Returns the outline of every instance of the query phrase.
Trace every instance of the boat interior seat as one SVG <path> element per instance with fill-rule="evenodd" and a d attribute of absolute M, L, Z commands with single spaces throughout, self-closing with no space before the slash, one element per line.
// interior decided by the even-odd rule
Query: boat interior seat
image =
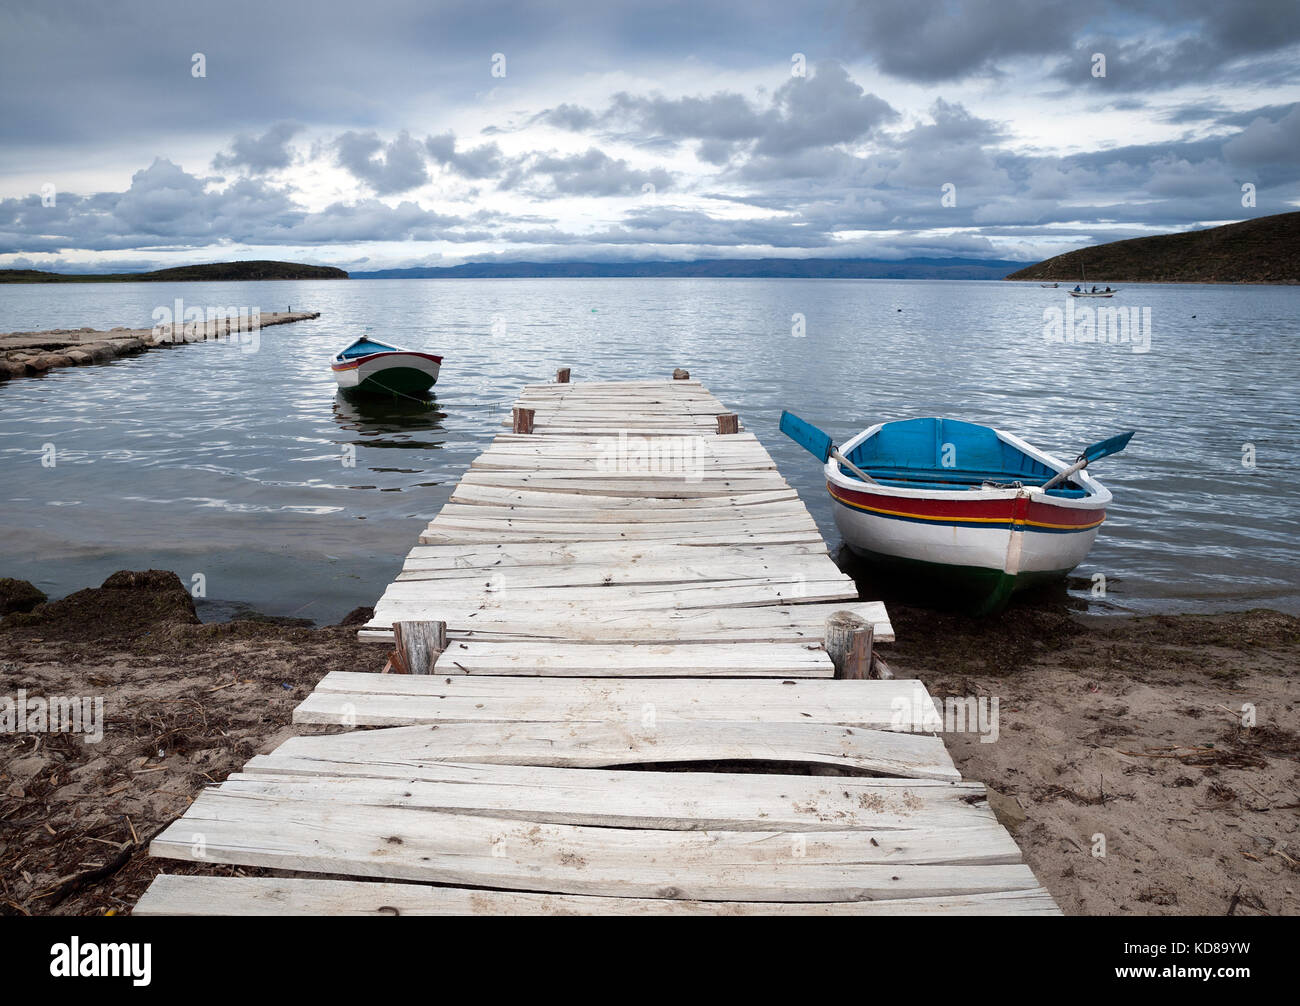
<path fill-rule="evenodd" d="M 350 359 L 393 350 L 394 347 L 367 339 L 360 339 L 341 352 L 340 356 L 345 359 Z"/>
<path fill-rule="evenodd" d="M 940 471 L 909 471 L 887 470 L 872 466 L 864 469 L 872 478 L 884 485 L 900 488 L 943 490 L 979 490 L 986 481 L 1007 486 L 1018 481 L 1027 487 L 1041 485 L 1047 478 L 1037 481 L 1027 481 L 1011 473 L 958 473 L 950 470 Z M 1071 482 L 1048 490 L 1046 495 L 1063 498 L 1082 498 L 1088 495 L 1087 491 Z M 853 479 L 853 473 L 841 467 L 842 473 Z"/>
<path fill-rule="evenodd" d="M 885 424 L 875 435 L 857 446 L 848 454 L 848 459 L 883 484 L 905 488 L 950 489 L 960 488 L 977 489 L 985 482 L 1008 484 L 1019 482 L 1026 486 L 1042 485 L 1055 474 L 1054 470 L 1002 440 L 988 427 L 951 419 L 921 418 Z M 1065 498 L 1080 498 L 1089 494 L 1076 483 L 1069 482 L 1048 491 L 1049 495 Z"/>

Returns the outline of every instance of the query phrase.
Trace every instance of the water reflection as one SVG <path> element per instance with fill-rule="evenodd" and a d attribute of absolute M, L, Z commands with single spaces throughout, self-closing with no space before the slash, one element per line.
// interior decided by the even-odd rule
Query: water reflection
<path fill-rule="evenodd" d="M 334 419 L 342 431 L 360 436 L 343 438 L 340 442 L 358 447 L 410 449 L 443 447 L 444 439 L 411 436 L 417 433 L 445 433 L 446 411 L 440 409 L 437 396 L 431 393 L 425 396 L 385 396 L 340 390 L 335 395 L 333 410 Z"/>
<path fill-rule="evenodd" d="M 789 280 L 585 280 L 575 279 L 67 285 L 0 287 L 0 331 L 148 324 L 157 303 L 263 304 L 272 289 L 277 303 L 310 304 L 320 319 L 267 329 L 255 354 L 223 343 L 200 343 L 0 385 L 0 531 L 6 543 L 2 574 L 32 580 L 53 597 L 69 593 L 122 568 L 166 568 L 206 574 L 210 597 L 243 601 L 273 614 L 292 614 L 310 599 L 312 616 L 326 621 L 376 599 L 400 569 L 402 558 L 479 453 L 501 432 L 520 389 L 570 365 L 575 380 L 645 379 L 684 366 L 744 419 L 799 494 L 833 548 L 840 543 L 821 466 L 777 430 L 783 407 L 843 439 L 878 421 L 939 414 L 1000 427 L 1062 455 L 1115 429 L 1138 429 L 1139 439 L 1098 474 L 1116 498 L 1089 558 L 1046 603 L 1084 604 L 1092 611 L 1216 610 L 1263 606 L 1300 610 L 1300 516 L 1289 457 L 1300 438 L 1300 388 L 1290 361 L 1300 333 L 1300 288 L 1131 285 L 1126 302 L 1153 307 L 1152 352 L 1046 342 L 1042 314 L 1064 294 L 1026 284 Z M 392 340 L 446 354 L 437 397 L 419 401 L 340 396 L 328 364 L 340 345 L 378 319 Z M 39 463 L 45 444 L 57 445 L 57 468 Z M 870 596 L 892 597 L 888 581 L 863 586 Z M 805 338 L 790 334 L 795 313 L 808 316 Z"/>

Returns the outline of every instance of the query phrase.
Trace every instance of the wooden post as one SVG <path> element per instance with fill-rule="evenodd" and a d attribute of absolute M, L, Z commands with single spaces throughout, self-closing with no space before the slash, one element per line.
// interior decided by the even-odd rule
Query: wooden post
<path fill-rule="evenodd" d="M 557 383 L 569 383 L 571 370 L 567 367 L 565 368 L 560 368 L 557 372 L 556 379 Z"/>
<path fill-rule="evenodd" d="M 672 380 L 688 380 L 690 376 L 689 371 L 681 368 L 676 368 L 672 375 Z"/>
<path fill-rule="evenodd" d="M 724 413 L 717 416 L 717 430 L 719 434 L 733 434 L 738 433 L 738 416 L 734 413 Z"/>
<path fill-rule="evenodd" d="M 394 634 L 395 650 L 391 660 L 394 670 L 399 673 L 421 674 L 425 675 L 432 674 L 438 657 L 447 648 L 446 623 L 442 621 L 399 621 L 394 623 Z"/>
<path fill-rule="evenodd" d="M 513 420 L 512 431 L 517 434 L 532 434 L 535 410 L 530 408 L 513 407 Z"/>
<path fill-rule="evenodd" d="M 871 658 L 874 629 L 872 625 L 859 616 L 847 611 L 839 611 L 831 614 L 827 620 L 825 634 L 825 648 L 835 667 L 835 677 L 841 679 L 863 679 L 868 677 Z"/>

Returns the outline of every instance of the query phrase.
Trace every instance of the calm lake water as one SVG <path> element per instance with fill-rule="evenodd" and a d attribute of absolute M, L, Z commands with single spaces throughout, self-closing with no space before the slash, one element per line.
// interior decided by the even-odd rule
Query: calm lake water
<path fill-rule="evenodd" d="M 69 327 L 149 326 L 158 305 L 318 309 L 320 320 L 265 329 L 257 353 L 222 343 L 196 344 L 0 384 L 0 574 L 31 580 L 54 597 L 97 583 L 117 569 L 165 568 L 206 578 L 205 619 L 227 617 L 245 605 L 267 613 L 332 622 L 356 605 L 373 604 L 468 465 L 497 431 L 520 387 L 571 365 L 575 380 L 664 377 L 682 365 L 737 411 L 773 455 L 834 546 L 839 540 L 817 463 L 776 430 L 785 407 L 844 439 L 875 421 L 937 414 L 997 425 L 1063 457 L 1121 429 L 1139 432 L 1127 451 L 1092 469 L 1116 496 L 1096 546 L 1070 582 L 1072 597 L 1098 611 L 1210 611 L 1265 606 L 1300 612 L 1300 514 L 1295 487 L 1300 430 L 1300 288 L 1127 285 L 1112 305 L 1151 308 L 1149 353 L 1125 345 L 1048 342 L 1043 310 L 1066 307 L 1066 292 L 1021 283 L 910 281 L 546 279 L 0 286 L 0 331 Z M 359 407 L 336 396 L 328 358 L 369 325 L 374 335 L 447 357 L 431 406 Z M 1105 601 L 1091 596 L 1094 573 L 1106 576 Z M 47 443 L 57 450 L 54 467 L 41 465 Z M 805 336 L 791 334 L 795 314 L 805 317 Z M 355 468 L 342 464 L 348 444 L 355 448 Z"/>

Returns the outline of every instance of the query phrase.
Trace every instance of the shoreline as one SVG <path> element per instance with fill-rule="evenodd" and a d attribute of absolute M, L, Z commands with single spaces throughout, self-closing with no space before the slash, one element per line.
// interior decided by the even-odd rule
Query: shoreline
<path fill-rule="evenodd" d="M 964 777 L 986 783 L 992 808 L 1018 840 L 1031 867 L 1068 914 L 1300 914 L 1300 862 L 1289 852 L 1300 826 L 1300 735 L 1293 731 L 1297 677 L 1300 673 L 1300 619 L 1264 608 L 1227 615 L 1094 616 L 1029 608 L 1012 609 L 1001 619 L 980 621 L 896 604 L 890 610 L 899 640 L 879 649 L 898 677 L 918 677 L 935 696 L 993 696 L 1000 702 L 998 741 L 984 744 L 976 734 L 946 732 L 943 738 Z M 0 914 L 124 914 L 158 873 L 198 872 L 196 866 L 147 856 L 148 837 L 178 817 L 199 792 L 304 728 L 291 726 L 292 710 L 329 670 L 381 670 L 386 649 L 355 638 L 369 611 L 359 608 L 334 626 L 308 628 L 265 616 L 202 624 L 178 576 L 165 570 L 115 574 L 102 585 L 0 620 L 0 699 L 17 694 L 102 696 L 105 738 L 95 745 L 68 734 L 0 733 Z M 1243 730 L 1234 713 L 1246 702 L 1257 707 L 1257 726 Z M 1107 836 L 1107 856 L 1090 854 L 1098 834 Z M 255 876 L 267 871 L 230 868 L 233 875 Z"/>
<path fill-rule="evenodd" d="M 1189 280 L 1176 280 L 1170 279 L 1150 280 L 1115 278 L 1108 278 L 1102 282 L 1138 284 L 1143 286 L 1160 285 L 1201 285 L 1222 287 L 1227 286 L 1254 286 L 1291 287 L 1300 285 L 1300 280 L 1259 281 L 1249 280 L 1211 280 L 1207 279 Z M 1072 288 L 1071 284 L 1079 281 L 1028 279 L 1018 279 L 1008 276 L 1002 278 L 1002 282 L 1025 283 L 1049 289 L 1052 287 L 1043 287 L 1044 283 L 1056 283 L 1059 289 Z"/>
<path fill-rule="evenodd" d="M 108 330 L 98 330 L 88 327 L 77 329 L 53 329 L 0 334 L 0 381 L 22 377 L 41 376 L 54 369 L 111 362 L 120 357 L 137 355 L 152 348 L 195 342 L 230 339 L 244 343 L 262 328 L 319 318 L 320 312 L 284 312 L 259 314 L 256 325 L 247 313 L 204 322 L 158 325 L 151 328 L 131 329 L 121 326 Z"/>

